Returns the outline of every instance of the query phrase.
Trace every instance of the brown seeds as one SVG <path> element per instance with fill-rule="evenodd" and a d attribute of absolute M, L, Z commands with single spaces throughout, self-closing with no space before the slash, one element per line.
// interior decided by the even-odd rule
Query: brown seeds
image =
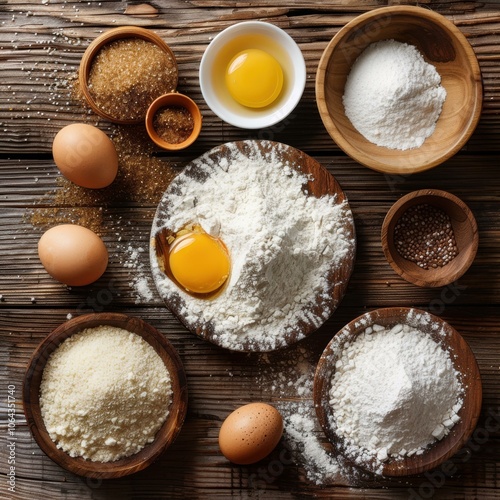
<path fill-rule="evenodd" d="M 394 231 L 394 241 L 396 249 L 402 257 L 415 263 L 420 267 L 424 269 L 443 267 L 458 255 L 458 251 L 450 217 L 440 208 L 427 204 L 421 204 L 410 207 L 400 218 L 396 224 Z"/>

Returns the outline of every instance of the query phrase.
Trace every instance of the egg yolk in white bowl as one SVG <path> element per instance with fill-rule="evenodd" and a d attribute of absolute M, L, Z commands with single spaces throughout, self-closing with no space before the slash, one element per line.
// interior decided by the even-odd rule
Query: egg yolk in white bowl
<path fill-rule="evenodd" d="M 189 232 L 176 238 L 170 246 L 169 257 L 169 264 L 170 270 L 176 281 L 189 292 L 200 294 L 210 293 L 219 289 L 228 278 L 230 270 L 230 259 L 226 248 L 220 240 L 204 232 Z"/>
<path fill-rule="evenodd" d="M 239 103 L 245 106 L 253 108 L 261 108 L 267 106 L 275 101 L 280 94 L 283 86 L 283 71 L 280 65 L 276 59 L 265 51 L 253 48 L 244 50 L 238 53 L 232 58 L 227 67 L 225 75 L 225 83 L 232 97 Z"/>

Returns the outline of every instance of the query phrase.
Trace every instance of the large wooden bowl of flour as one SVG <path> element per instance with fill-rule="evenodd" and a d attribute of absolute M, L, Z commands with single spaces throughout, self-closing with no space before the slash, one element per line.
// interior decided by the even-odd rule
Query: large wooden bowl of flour
<path fill-rule="evenodd" d="M 23 386 L 23 405 L 28 426 L 36 442 L 49 458 L 66 469 L 81 476 L 100 479 L 122 477 L 142 470 L 154 462 L 172 443 L 180 432 L 187 410 L 187 383 L 182 363 L 175 349 L 165 337 L 153 327 L 138 318 L 114 313 L 101 313 L 78 316 L 62 324 L 47 336 L 34 352 L 27 368 Z M 79 456 L 73 457 L 58 447 L 49 434 L 42 416 L 40 396 L 43 373 L 49 358 L 65 340 L 88 329 L 94 329 L 104 325 L 119 328 L 137 335 L 153 348 L 165 366 L 170 376 L 171 398 L 166 419 L 154 436 L 154 440 L 132 455 L 112 461 L 92 461 Z M 90 385 L 86 377 L 82 377 L 81 384 L 82 392 Z M 116 394 L 116 399 L 125 398 L 130 394 Z M 123 415 L 127 422 L 128 417 L 123 407 Z M 123 352 L 124 357 L 134 353 Z M 132 427 L 135 423 L 130 421 L 127 425 Z M 68 399 L 74 395 L 62 395 Z M 104 392 L 104 380 L 103 385 L 99 390 Z M 134 377 L 140 373 L 128 375 Z M 151 371 L 151 365 L 146 368 Z M 143 421 L 140 427 L 144 429 Z"/>
<path fill-rule="evenodd" d="M 395 307 L 374 310 L 353 320 L 335 335 L 324 351 L 317 366 L 314 383 L 314 403 L 320 424 L 336 451 L 358 466 L 382 476 L 393 477 L 419 474 L 440 466 L 460 450 L 472 435 L 481 412 L 482 392 L 480 373 L 473 353 L 467 343 L 453 327 L 436 316 L 414 308 Z M 397 330 L 407 324 L 407 332 Z M 436 415 L 446 415 L 444 421 Z M 417 440 L 422 445 L 415 447 Z"/>
<path fill-rule="evenodd" d="M 316 95 L 318 108 L 323 122 L 329 134 L 341 149 L 358 162 L 377 171 L 395 175 L 404 175 L 424 171 L 442 163 L 451 157 L 463 147 L 473 132 L 479 120 L 482 104 L 482 85 L 480 69 L 474 52 L 464 35 L 450 20 L 426 8 L 407 6 L 395 6 L 376 9 L 356 17 L 339 31 L 327 46 L 321 58 L 316 75 Z M 352 67 L 369 46 L 372 50 L 375 43 L 390 40 L 403 43 L 416 48 L 426 62 L 434 67 L 441 78 L 441 86 L 446 90 L 446 96 L 440 112 L 436 111 L 435 129 L 429 126 L 429 135 L 421 134 L 425 139 L 421 145 L 413 147 L 403 142 L 403 129 L 409 128 L 408 137 L 418 136 L 424 125 L 415 125 L 414 120 L 421 124 L 428 115 L 428 106 L 418 104 L 416 112 L 408 112 L 408 95 L 414 93 L 419 85 L 428 84 L 424 76 L 403 81 L 402 98 L 390 113 L 383 113 L 372 103 L 379 98 L 384 106 L 396 95 L 390 91 L 389 79 L 391 71 L 379 71 L 380 63 L 358 75 L 371 77 L 354 87 L 354 79 L 349 79 Z M 368 92 L 355 92 L 357 96 L 346 102 L 343 97 L 350 91 L 359 89 L 365 84 L 373 87 L 378 84 L 377 98 L 366 101 Z M 375 135 L 385 128 L 389 146 Z M 353 99 L 359 99 L 357 116 L 354 112 Z M 388 52 L 383 56 L 394 61 L 396 54 Z M 348 114 L 358 126 L 353 125 Z"/>
<path fill-rule="evenodd" d="M 235 351 L 262 352 L 284 348 L 315 332 L 336 309 L 343 297 L 353 268 L 356 243 L 353 217 L 345 195 L 335 178 L 316 160 L 293 147 L 277 142 L 248 140 L 222 144 L 189 163 L 169 186 L 158 206 L 151 230 L 150 258 L 152 273 L 159 293 L 169 308 L 187 328 L 200 337 L 224 348 Z M 197 224 L 224 243 L 231 260 L 231 269 L 226 283 L 212 296 L 190 294 L 174 280 L 169 269 L 170 250 L 168 240 L 188 223 Z"/>

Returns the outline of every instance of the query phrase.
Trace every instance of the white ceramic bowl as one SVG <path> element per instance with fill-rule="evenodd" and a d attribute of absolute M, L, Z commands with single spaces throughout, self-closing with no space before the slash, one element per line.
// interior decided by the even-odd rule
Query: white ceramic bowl
<path fill-rule="evenodd" d="M 304 59 L 300 49 L 292 38 L 284 31 L 273 24 L 257 21 L 249 21 L 235 24 L 220 32 L 211 42 L 206 49 L 201 61 L 199 75 L 200 85 L 203 96 L 210 109 L 224 121 L 237 127 L 248 129 L 257 129 L 272 126 L 287 117 L 298 103 L 303 93 L 306 81 L 306 68 Z M 280 63 L 284 74 L 283 88 L 279 97 L 271 104 L 263 108 L 250 108 L 237 103 L 231 96 L 225 85 L 225 70 L 232 57 L 245 48 L 256 48 L 266 51 Z"/>

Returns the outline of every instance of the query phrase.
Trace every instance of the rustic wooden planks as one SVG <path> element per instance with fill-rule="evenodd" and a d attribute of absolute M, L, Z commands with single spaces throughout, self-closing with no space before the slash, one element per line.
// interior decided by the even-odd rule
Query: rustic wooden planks
<path fill-rule="evenodd" d="M 281 473 L 255 485 L 263 466 L 233 467 L 218 452 L 217 435 L 221 420 L 240 403 L 263 399 L 277 402 L 294 398 L 265 383 L 265 370 L 304 349 L 314 363 L 334 333 L 350 320 L 372 308 L 395 305 L 412 305 L 431 310 L 453 325 L 469 343 L 478 360 L 483 383 L 483 409 L 478 428 L 483 430 L 488 418 L 500 412 L 499 268 L 500 260 L 500 220 L 498 214 L 500 195 L 500 8 L 497 2 L 427 1 L 424 6 L 445 14 L 464 32 L 478 56 L 484 83 L 484 107 L 479 127 L 462 152 L 442 166 L 414 177 L 386 176 L 357 165 L 337 148 L 322 126 L 314 99 L 314 72 L 325 45 L 343 25 L 359 13 L 394 2 L 362 1 L 288 1 L 284 6 L 271 0 L 250 1 L 113 1 L 71 2 L 6 0 L 0 3 L 0 268 L 0 435 L 5 439 L 7 424 L 5 397 L 8 384 L 15 384 L 18 403 L 25 368 L 36 345 L 68 316 L 96 310 L 116 311 L 139 316 L 163 332 L 178 350 L 188 375 L 190 401 L 186 423 L 176 443 L 160 461 L 137 475 L 115 481 L 93 482 L 78 477 L 53 464 L 36 446 L 26 426 L 21 407 L 17 404 L 16 491 L 12 496 L 6 489 L 7 447 L 0 445 L 0 497 L 20 499 L 151 498 L 275 498 L 424 498 L 500 498 L 498 469 L 500 432 L 478 435 L 455 460 L 456 473 L 441 482 L 437 475 L 388 481 L 371 478 L 352 488 L 341 485 L 321 487 L 306 478 L 306 464 L 288 465 Z M 228 352 L 208 344 L 186 331 L 162 303 L 153 287 L 151 299 L 142 297 L 133 286 L 139 265 L 147 271 L 149 230 L 156 205 L 143 198 L 133 203 L 116 202 L 102 209 L 102 235 L 110 251 L 110 266 L 101 280 L 92 286 L 69 290 L 48 277 L 37 258 L 36 245 L 44 227 L 30 224 L 31 212 L 54 207 L 54 191 L 58 189 L 58 174 L 50 155 L 52 138 L 61 127 L 76 120 L 96 123 L 110 134 L 115 128 L 91 115 L 71 95 L 71 83 L 86 45 L 103 30 L 126 24 L 148 27 L 160 34 L 171 46 L 179 62 L 179 88 L 199 103 L 204 116 L 203 132 L 195 145 L 180 155 L 159 155 L 177 169 L 203 152 L 226 141 L 260 137 L 285 142 L 308 153 L 328 168 L 346 193 L 355 217 L 358 241 L 357 262 L 347 293 L 338 310 L 318 332 L 292 350 L 270 354 L 265 363 L 262 356 Z M 198 65 L 206 45 L 222 28 L 246 19 L 268 20 L 285 29 L 301 45 L 309 75 L 303 100 L 289 118 L 268 130 L 251 132 L 230 127 L 215 117 L 202 100 L 197 78 Z M 447 190 L 462 198 L 474 212 L 479 226 L 480 248 L 472 268 L 454 287 L 443 289 L 420 289 L 401 280 L 385 261 L 380 243 L 380 228 L 387 209 L 404 193 L 430 187 Z M 131 257 L 140 246 L 147 250 Z"/>
<path fill-rule="evenodd" d="M 198 65 L 206 45 L 222 29 L 236 22 L 255 18 L 271 21 L 288 31 L 298 42 L 306 57 L 308 72 L 308 81 L 302 105 L 285 121 L 286 133 L 297 137 L 296 146 L 303 149 L 338 150 L 322 126 L 314 101 L 314 87 L 315 69 L 324 48 L 337 31 L 357 13 L 381 5 L 377 3 L 333 2 L 319 5 L 315 2 L 292 2 L 289 7 L 274 7 L 272 2 L 264 2 L 250 8 L 248 3 L 216 2 L 216 7 L 206 8 L 207 3 L 169 2 L 169 7 L 153 6 L 159 12 L 153 17 L 143 17 L 140 12 L 151 8 L 138 5 L 127 14 L 127 5 L 117 2 L 81 2 L 47 3 L 34 5 L 9 1 L 3 8 L 4 23 L 0 32 L 0 45 L 2 52 L 2 82 L 0 86 L 0 153 L 29 153 L 50 152 L 50 142 L 61 125 L 82 119 L 84 109 L 71 98 L 68 81 L 76 74 L 79 62 L 85 48 L 96 35 L 109 27 L 126 24 L 152 28 L 170 44 L 179 62 L 179 89 L 200 103 L 205 120 L 199 144 L 204 148 L 218 144 L 221 140 L 234 140 L 241 137 L 241 131 L 221 123 L 203 103 L 197 79 Z M 436 10 L 446 13 L 453 12 L 452 19 L 468 38 L 478 57 L 485 83 L 484 110 L 478 130 L 465 149 L 477 151 L 495 150 L 490 139 L 498 134 L 499 124 L 495 117 L 499 109 L 498 65 L 499 49 L 494 34 L 500 24 L 500 17 L 494 4 L 451 3 L 435 5 Z M 278 136 L 283 134 L 282 123 L 265 132 Z M 315 131 L 313 136 L 303 131 Z M 187 26 L 197 27 L 191 31 Z"/>

